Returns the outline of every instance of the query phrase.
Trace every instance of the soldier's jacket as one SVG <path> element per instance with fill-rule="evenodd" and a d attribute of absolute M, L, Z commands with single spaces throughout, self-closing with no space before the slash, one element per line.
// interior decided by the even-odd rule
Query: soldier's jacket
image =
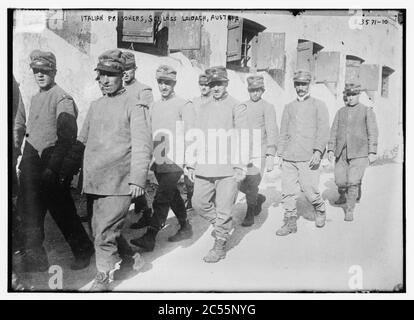
<path fill-rule="evenodd" d="M 260 149 L 261 153 L 259 157 L 263 158 L 261 162 L 261 169 L 264 169 L 264 159 L 267 154 L 275 156 L 279 137 L 279 131 L 276 120 L 276 113 L 273 105 L 262 99 L 261 99 L 256 102 L 249 100 L 244 103 L 247 107 L 247 115 L 250 132 L 249 144 L 250 142 L 250 158 L 257 158 L 257 155 L 253 155 L 253 129 L 261 129 L 261 134 Z M 249 167 L 248 170 L 248 174 L 256 174 L 260 172 L 259 168 Z"/>
<path fill-rule="evenodd" d="M 280 134 L 278 148 L 278 155 L 288 161 L 309 161 L 316 149 L 324 154 L 329 138 L 329 116 L 327 108 L 324 102 L 315 98 L 309 96 L 303 101 L 295 100 L 285 106 L 282 117 Z"/>
<path fill-rule="evenodd" d="M 129 195 L 129 184 L 134 184 L 144 188 L 146 183 L 147 173 L 151 157 L 152 147 L 150 130 L 146 117 L 145 106 L 136 99 L 126 93 L 125 88 L 112 95 L 106 95 L 91 103 L 78 139 L 85 147 L 83 165 L 83 191 L 90 194 L 103 195 Z"/>
<path fill-rule="evenodd" d="M 336 114 L 331 129 L 330 140 L 328 146 L 328 151 L 334 151 L 335 157 L 339 157 L 345 145 L 347 149 L 347 158 L 350 159 L 363 157 L 367 157 L 369 153 L 377 153 L 378 133 L 378 129 L 375 114 L 372 108 L 366 106 L 360 103 L 352 107 L 348 106 L 340 108 Z"/>
<path fill-rule="evenodd" d="M 13 110 L 13 152 L 13 162 L 21 153 L 20 149 L 23 141 L 26 128 L 25 120 L 26 118 L 25 109 L 20 92 L 19 85 L 13 75 L 13 98 L 12 102 Z M 18 129 L 15 127 L 17 122 Z"/>
<path fill-rule="evenodd" d="M 192 105 L 191 101 L 183 99 L 173 93 L 170 97 L 156 101 L 154 104 L 150 114 L 151 118 L 151 126 L 153 138 L 154 156 L 154 163 L 151 169 L 160 173 L 167 172 L 175 172 L 183 170 L 185 146 L 184 139 L 188 125 L 194 117 Z M 173 145 L 172 154 L 169 154 L 170 150 L 170 143 Z"/>
<path fill-rule="evenodd" d="M 130 94 L 139 100 L 148 107 L 148 110 L 151 110 L 154 102 L 154 100 L 151 87 L 144 84 L 135 79 L 129 84 L 124 83 L 124 86 L 128 94 Z"/>
<path fill-rule="evenodd" d="M 192 103 L 192 105 L 194 112 L 194 116 L 197 116 L 198 112 L 199 113 L 201 105 L 206 103 L 211 99 L 212 99 L 211 95 L 207 96 L 203 96 L 193 97 L 195 98 L 191 99 Z"/>
<path fill-rule="evenodd" d="M 17 145 L 21 146 L 25 134 L 27 140 L 47 163 L 46 167 L 58 174 L 61 169 L 63 160 L 76 140 L 77 130 L 76 120 L 78 113 L 77 107 L 72 97 L 55 83 L 52 87 L 45 91 L 40 91 L 32 97 L 30 107 L 29 117 L 26 125 L 26 117 L 23 104 L 20 104 L 15 120 L 14 135 Z"/>
<path fill-rule="evenodd" d="M 232 150 L 230 143 L 230 137 L 228 140 L 227 153 L 223 156 L 220 146 L 219 139 L 216 139 L 216 150 L 209 150 L 208 136 L 209 131 L 223 130 L 227 132 L 232 129 L 248 129 L 247 110 L 246 105 L 241 103 L 229 95 L 227 93 L 222 99 L 218 100 L 211 98 L 207 103 L 200 105 L 199 111 L 194 120 L 192 127 L 199 129 L 203 132 L 205 137 L 203 163 L 199 161 L 191 161 L 187 162 L 187 167 L 195 168 L 195 174 L 199 176 L 208 177 L 226 177 L 234 175 L 234 168 L 245 168 L 245 163 L 242 162 L 239 156 L 239 161 L 232 162 L 232 153 L 241 151 L 235 148 Z M 209 151 L 210 153 L 210 158 L 215 155 L 217 157 L 211 163 L 209 160 Z M 220 161 L 220 156 L 224 157 L 224 161 Z"/>

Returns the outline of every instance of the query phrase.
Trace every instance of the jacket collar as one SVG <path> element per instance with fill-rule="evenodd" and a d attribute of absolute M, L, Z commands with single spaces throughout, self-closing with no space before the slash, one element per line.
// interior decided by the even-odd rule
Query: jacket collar
<path fill-rule="evenodd" d="M 123 86 L 122 88 L 114 93 L 110 94 L 109 93 L 105 95 L 108 97 L 115 97 L 124 93 L 126 90 Z"/>
<path fill-rule="evenodd" d="M 310 93 L 307 94 L 303 97 L 301 97 L 297 96 L 297 101 L 302 102 L 310 98 Z"/>

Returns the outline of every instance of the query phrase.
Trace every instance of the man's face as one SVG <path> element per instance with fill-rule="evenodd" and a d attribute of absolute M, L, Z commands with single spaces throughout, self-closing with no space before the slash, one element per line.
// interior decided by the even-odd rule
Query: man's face
<path fill-rule="evenodd" d="M 164 98 L 168 98 L 174 91 L 174 89 L 176 82 L 171 80 L 157 79 L 159 89 L 162 97 Z"/>
<path fill-rule="evenodd" d="M 303 97 L 309 93 L 309 83 L 307 82 L 294 82 L 295 89 L 299 97 Z"/>
<path fill-rule="evenodd" d="M 215 99 L 220 99 L 224 96 L 227 91 L 228 82 L 226 81 L 215 81 L 210 83 L 209 84 L 210 89 L 212 92 L 212 94 Z"/>
<path fill-rule="evenodd" d="M 210 92 L 210 86 L 209 88 L 208 84 L 199 84 L 200 91 L 202 96 L 208 96 Z"/>
<path fill-rule="evenodd" d="M 256 102 L 260 100 L 264 92 L 264 89 L 262 88 L 253 88 L 248 90 L 250 98 L 253 102 Z"/>
<path fill-rule="evenodd" d="M 135 76 L 136 68 L 131 68 L 133 69 L 126 70 L 124 74 L 124 79 L 123 77 L 124 82 L 128 84 L 129 83 L 135 79 Z"/>
<path fill-rule="evenodd" d="M 37 84 L 41 89 L 44 89 L 48 87 L 52 84 L 54 83 L 56 72 L 55 70 L 48 70 L 36 69 L 37 68 L 33 69 L 33 73 Z"/>
<path fill-rule="evenodd" d="M 356 93 L 347 93 L 347 103 L 348 105 L 353 106 L 359 103 L 359 97 L 360 95 Z"/>
<path fill-rule="evenodd" d="M 123 73 L 117 73 L 105 71 L 99 71 L 99 85 L 101 89 L 103 94 L 112 94 L 117 92 L 122 86 L 122 81 Z"/>

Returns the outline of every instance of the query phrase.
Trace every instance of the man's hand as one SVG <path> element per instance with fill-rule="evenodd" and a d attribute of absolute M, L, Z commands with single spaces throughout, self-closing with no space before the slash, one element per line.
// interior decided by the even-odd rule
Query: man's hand
<path fill-rule="evenodd" d="M 266 157 L 265 166 L 267 172 L 269 172 L 273 171 L 275 163 L 274 165 L 274 163 L 275 157 L 271 155 L 267 155 Z"/>
<path fill-rule="evenodd" d="M 144 189 L 137 185 L 131 184 L 129 185 L 130 189 L 130 194 L 132 199 L 136 199 L 138 197 L 143 195 L 144 193 Z"/>
<path fill-rule="evenodd" d="M 56 175 L 51 169 L 47 168 L 42 172 L 41 179 L 43 183 L 47 186 L 50 186 L 56 184 L 57 180 L 57 176 Z"/>
<path fill-rule="evenodd" d="M 368 156 L 369 162 L 369 164 L 373 164 L 377 159 L 377 157 L 378 159 L 377 154 L 370 153 Z"/>
<path fill-rule="evenodd" d="M 328 159 L 331 163 L 332 162 L 335 160 L 334 151 L 330 150 L 329 152 L 328 150 Z"/>
<path fill-rule="evenodd" d="M 319 164 L 321 160 L 321 153 L 318 151 L 314 151 L 313 155 L 309 163 L 309 167 L 311 167 L 311 168 L 315 166 L 319 165 Z"/>
<path fill-rule="evenodd" d="M 195 172 L 194 168 L 191 168 L 187 167 L 187 173 L 186 173 L 189 180 L 193 183 L 194 183 L 195 179 Z"/>
<path fill-rule="evenodd" d="M 234 168 L 234 176 L 233 176 L 238 183 L 242 181 L 246 178 L 246 172 L 240 168 Z"/>

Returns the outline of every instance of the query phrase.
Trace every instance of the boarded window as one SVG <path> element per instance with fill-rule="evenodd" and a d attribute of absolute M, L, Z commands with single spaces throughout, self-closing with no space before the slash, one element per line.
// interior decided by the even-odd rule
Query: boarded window
<path fill-rule="evenodd" d="M 373 64 L 361 64 L 360 68 L 359 77 L 359 81 L 362 90 L 371 91 L 377 91 L 379 86 L 379 65 Z"/>
<path fill-rule="evenodd" d="M 361 64 L 365 61 L 363 59 L 355 56 L 350 55 L 346 55 L 346 66 L 345 79 L 345 83 L 358 83 L 359 81 L 359 74 Z"/>
<path fill-rule="evenodd" d="M 169 50 L 192 50 L 201 48 L 201 20 L 191 20 L 191 17 L 195 17 L 201 15 L 196 12 L 188 12 L 180 13 L 176 12 L 177 19 L 169 23 L 168 44 Z"/>
<path fill-rule="evenodd" d="M 340 52 L 319 52 L 315 57 L 315 83 L 334 83 L 338 82 L 339 78 L 340 64 Z"/>
<path fill-rule="evenodd" d="M 120 12 L 119 17 L 119 26 L 121 29 L 122 38 L 120 39 L 124 42 L 145 43 L 153 44 L 154 40 L 154 12 L 149 11 L 131 10 Z"/>
<path fill-rule="evenodd" d="M 315 55 L 324 47 L 314 42 L 302 39 L 299 39 L 297 49 L 297 61 L 296 68 L 309 71 L 314 75 L 315 65 Z"/>
<path fill-rule="evenodd" d="M 242 17 L 238 19 L 230 19 L 228 22 L 228 28 L 227 51 L 227 61 L 229 62 L 239 60 L 241 59 L 242 47 L 241 48 L 242 43 L 243 21 Z"/>
<path fill-rule="evenodd" d="M 258 70 L 264 70 L 275 69 L 284 70 L 285 42 L 285 33 L 272 33 L 264 32 L 259 34 L 252 40 L 252 62 L 251 66 Z"/>
<path fill-rule="evenodd" d="M 392 73 L 394 73 L 394 71 L 392 68 L 385 66 L 383 66 L 382 69 L 382 73 L 381 92 L 381 96 L 384 97 L 388 97 L 389 95 L 389 78 Z"/>

